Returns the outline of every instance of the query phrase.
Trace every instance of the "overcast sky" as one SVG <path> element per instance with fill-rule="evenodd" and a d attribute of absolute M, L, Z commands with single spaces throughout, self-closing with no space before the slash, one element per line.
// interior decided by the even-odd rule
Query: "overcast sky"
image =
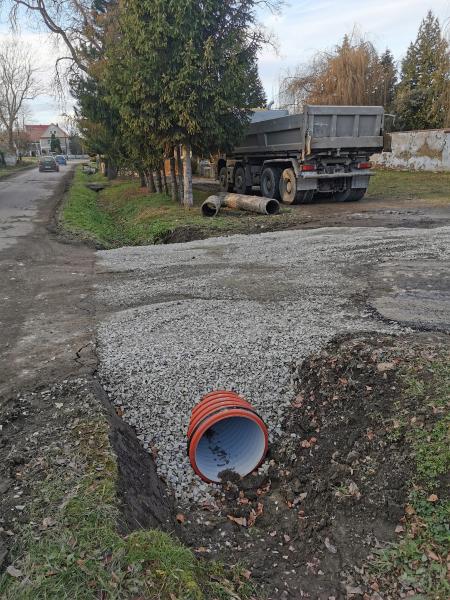
<path fill-rule="evenodd" d="M 280 74 L 302 62 L 306 61 L 318 50 L 329 49 L 341 40 L 344 34 L 351 31 L 355 26 L 372 41 L 381 52 L 388 46 L 398 61 L 403 57 L 409 43 L 415 39 L 420 22 L 429 8 L 439 17 L 441 24 L 448 23 L 450 19 L 450 0 L 379 0 L 370 2 L 366 0 L 288 0 L 280 15 L 274 15 L 267 12 L 261 14 L 261 19 L 267 28 L 274 33 L 278 41 L 278 53 L 268 47 L 262 52 L 259 61 L 260 73 L 266 92 L 268 100 L 276 99 Z M 23 26 L 22 35 L 31 46 L 35 62 L 40 67 L 40 77 L 48 89 L 48 93 L 33 101 L 30 106 L 31 111 L 29 122 L 38 123 L 61 122 L 63 109 L 52 96 L 51 87 L 51 76 L 53 65 L 58 53 L 47 36 L 28 31 Z M 7 28 L 4 22 L 0 26 L 0 38 L 6 34 Z M 65 108 L 66 113 L 71 111 L 70 101 Z"/>

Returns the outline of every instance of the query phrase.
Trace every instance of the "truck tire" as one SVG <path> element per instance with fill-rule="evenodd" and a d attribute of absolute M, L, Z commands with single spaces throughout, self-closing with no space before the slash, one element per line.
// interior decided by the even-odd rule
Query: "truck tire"
<path fill-rule="evenodd" d="M 315 190 L 300 190 L 302 191 L 297 191 L 294 204 L 309 204 L 313 202 L 314 198 Z"/>
<path fill-rule="evenodd" d="M 280 169 L 273 167 L 265 167 L 261 174 L 260 184 L 261 194 L 266 197 L 279 200 L 281 198 L 280 193 L 279 185 L 281 173 Z"/>
<path fill-rule="evenodd" d="M 347 189 L 347 190 L 339 192 L 334 192 L 333 195 L 333 200 L 337 201 L 338 202 L 345 202 L 349 201 L 349 198 L 352 190 L 351 189 Z"/>
<path fill-rule="evenodd" d="M 288 168 L 283 170 L 280 178 L 279 187 L 281 199 L 282 202 L 288 204 L 295 204 L 295 200 L 297 192 L 296 187 L 296 177 L 294 172 L 292 168 Z"/>
<path fill-rule="evenodd" d="M 313 202 L 314 190 L 303 190 L 297 191 L 296 187 L 297 183 L 295 174 L 293 169 L 287 168 L 281 174 L 279 185 L 279 189 L 282 202 L 288 204 L 307 204 Z"/>
<path fill-rule="evenodd" d="M 219 175 L 219 180 L 220 190 L 224 192 L 232 192 L 233 188 L 232 183 L 231 185 L 228 181 L 228 175 L 227 168 L 223 166 L 220 170 Z"/>
<path fill-rule="evenodd" d="M 364 196 L 367 190 L 367 188 L 359 188 L 355 189 L 352 189 L 350 194 L 347 200 L 347 202 L 354 201 L 361 201 Z"/>
<path fill-rule="evenodd" d="M 246 186 L 246 179 L 245 170 L 242 166 L 238 166 L 235 170 L 234 175 L 234 191 L 239 194 L 243 194 L 245 195 L 251 193 L 251 186 Z"/>

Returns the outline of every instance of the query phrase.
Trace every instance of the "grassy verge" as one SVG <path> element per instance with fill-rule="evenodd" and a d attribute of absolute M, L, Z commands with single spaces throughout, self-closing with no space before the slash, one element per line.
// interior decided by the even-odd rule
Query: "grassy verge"
<path fill-rule="evenodd" d="M 32 158 L 26 158 L 28 159 L 23 159 L 21 163 L 13 167 L 0 166 L 0 179 L 4 178 L 10 175 L 30 168 L 37 165 L 37 160 Z"/>
<path fill-rule="evenodd" d="M 38 482 L 33 481 L 33 504 L 29 509 L 30 523 L 21 534 L 15 553 L 16 559 L 0 579 L 0 597 L 5 600 L 42 600 L 46 599 L 109 600 L 133 599 L 152 600 L 174 600 L 245 599 L 251 595 L 250 584 L 237 567 L 226 570 L 219 563 L 199 561 L 191 551 L 170 535 L 156 530 L 140 530 L 123 537 L 117 532 L 117 524 L 120 517 L 116 492 L 117 464 L 109 443 L 108 426 L 103 416 L 98 412 L 89 419 L 77 418 L 67 424 L 67 436 L 44 454 L 39 467 L 45 466 L 45 476 Z M 62 447 L 66 458 L 61 460 Z"/>
<path fill-rule="evenodd" d="M 377 170 L 376 176 L 372 177 L 366 197 L 375 199 L 382 198 L 386 199 L 411 200 L 425 200 L 434 204 L 446 204 L 450 202 L 450 173 L 411 172 L 407 171 Z"/>
<path fill-rule="evenodd" d="M 148 194 L 147 190 L 140 189 L 138 181 L 117 181 L 98 195 L 85 187 L 88 182 L 106 180 L 100 175 L 89 176 L 77 169 L 69 195 L 63 211 L 63 220 L 66 228 L 76 234 L 86 233 L 107 248 L 128 245 L 153 244 L 164 241 L 167 235 L 181 227 L 206 231 L 205 238 L 209 232 L 228 230 L 235 225 L 235 219 L 226 216 L 207 220 L 201 216 L 198 209 L 209 193 L 196 189 L 194 193 L 194 210 L 187 210 L 177 204 L 164 194 Z"/>
<path fill-rule="evenodd" d="M 282 207 L 279 215 L 270 217 L 226 209 L 222 210 L 220 216 L 210 219 L 203 218 L 200 214 L 200 205 L 211 192 L 194 189 L 194 208 L 188 211 L 163 194 L 150 194 L 135 180 L 116 181 L 98 195 L 84 186 L 88 181 L 104 180 L 101 175 L 86 175 L 78 169 L 63 212 L 64 227 L 79 236 L 94 239 L 99 245 L 108 248 L 130 245 L 140 245 L 189 240 L 234 233 L 249 233 L 294 228 L 305 224 L 315 218 L 305 214 L 305 207 Z M 381 170 L 373 179 L 368 194 L 368 199 L 383 200 L 396 199 L 400 201 L 419 199 L 434 205 L 449 201 L 450 174 L 401 173 Z M 318 216 L 322 221 L 326 216 L 321 206 L 307 208 L 322 210 Z"/>
<path fill-rule="evenodd" d="M 450 597 L 450 527 L 449 475 L 450 471 L 450 416 L 449 409 L 450 387 L 450 364 L 445 360 L 429 360 L 431 361 L 408 366 L 401 375 L 404 383 L 404 407 L 393 424 L 392 434 L 397 438 L 403 437 L 410 444 L 415 465 L 415 476 L 410 482 L 410 494 L 403 521 L 398 530 L 400 537 L 399 541 L 378 552 L 369 566 L 376 578 L 376 585 L 394 597 L 400 597 L 400 593 L 414 594 L 414 598 L 445 599 Z M 415 414 L 408 411 L 408 404 L 422 406 Z"/>

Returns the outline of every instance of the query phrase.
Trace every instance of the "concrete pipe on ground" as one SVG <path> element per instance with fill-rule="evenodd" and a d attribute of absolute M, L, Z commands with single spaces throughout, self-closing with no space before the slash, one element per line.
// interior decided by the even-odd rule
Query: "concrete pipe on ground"
<path fill-rule="evenodd" d="M 257 196 L 252 196 L 230 193 L 223 193 L 208 197 L 203 203 L 201 208 L 203 216 L 210 217 L 216 216 L 220 210 L 221 206 L 225 206 L 229 208 L 238 209 L 265 215 L 271 215 L 278 214 L 280 209 L 279 202 L 275 199 Z"/>

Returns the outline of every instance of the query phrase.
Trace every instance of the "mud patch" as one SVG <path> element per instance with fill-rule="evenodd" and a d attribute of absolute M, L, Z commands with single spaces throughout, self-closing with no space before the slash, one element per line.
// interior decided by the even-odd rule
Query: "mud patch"
<path fill-rule="evenodd" d="M 399 416 L 425 424 L 436 417 L 419 399 L 405 396 L 402 374 L 408 365 L 417 364 L 448 353 L 448 337 L 438 334 L 417 334 L 397 337 L 371 334 L 336 339 L 321 352 L 311 356 L 300 365 L 293 365 L 293 375 L 297 396 L 286 419 L 283 439 L 273 450 L 267 470 L 240 481 L 226 481 L 214 503 L 189 516 L 184 526 L 185 541 L 193 545 L 199 555 L 235 561 L 248 561 L 251 577 L 259 586 L 261 597 L 278 598 L 323 598 L 372 597 L 374 591 L 366 585 L 364 561 L 374 550 L 396 537 L 395 530 L 403 516 L 411 480 L 416 469 L 413 451 L 404 430 L 398 430 Z"/>

